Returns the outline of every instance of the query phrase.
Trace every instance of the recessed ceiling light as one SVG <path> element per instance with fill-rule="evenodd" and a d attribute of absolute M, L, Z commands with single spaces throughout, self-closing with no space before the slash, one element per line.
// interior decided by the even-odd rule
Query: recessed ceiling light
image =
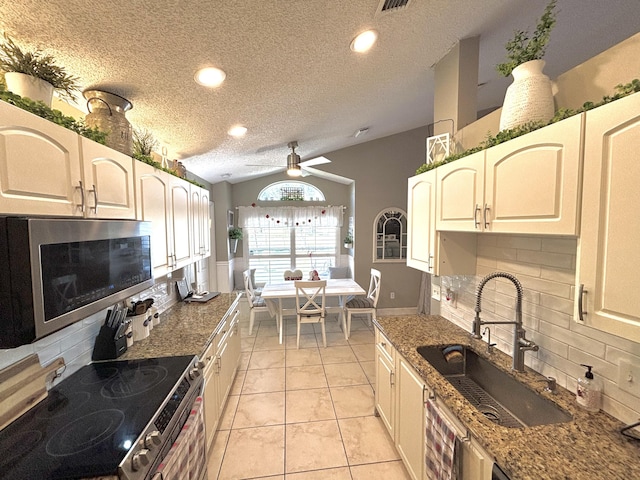
<path fill-rule="evenodd" d="M 229 135 L 235 137 L 241 137 L 245 135 L 247 131 L 247 128 L 243 126 L 239 125 L 229 128 L 228 133 Z"/>
<path fill-rule="evenodd" d="M 222 84 L 226 77 L 226 73 L 218 68 L 212 67 L 207 67 L 201 69 L 196 72 L 195 77 L 195 81 L 199 84 L 204 86 L 213 88 L 218 86 Z"/>
<path fill-rule="evenodd" d="M 355 37 L 352 41 L 350 46 L 351 50 L 355 52 L 362 53 L 367 52 L 375 43 L 377 39 L 378 35 L 377 31 L 373 30 L 368 30 L 361 33 Z"/>
<path fill-rule="evenodd" d="M 232 176 L 231 173 L 225 173 L 220 175 L 222 179 L 223 178 L 230 178 Z"/>

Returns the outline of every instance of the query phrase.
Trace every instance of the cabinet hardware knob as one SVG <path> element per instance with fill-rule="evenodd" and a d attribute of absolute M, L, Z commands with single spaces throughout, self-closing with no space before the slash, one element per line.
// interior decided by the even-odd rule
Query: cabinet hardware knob
<path fill-rule="evenodd" d="M 95 184 L 92 185 L 93 189 L 89 191 L 92 192 L 93 192 L 94 200 L 94 205 L 92 208 L 95 214 L 97 214 L 98 202 L 97 190 Z"/>
<path fill-rule="evenodd" d="M 85 210 L 84 188 L 81 180 L 80 179 L 79 184 L 80 185 L 75 188 L 80 190 L 80 194 L 81 202 L 78 206 L 79 207 L 81 212 L 84 214 Z"/>
<path fill-rule="evenodd" d="M 489 205 L 485 203 L 483 214 L 484 224 L 484 228 L 488 228 L 490 224 L 490 223 L 488 220 L 488 213 L 486 212 L 490 211 L 490 207 Z"/>
<path fill-rule="evenodd" d="M 481 209 L 478 203 L 475 205 L 474 216 L 474 224 L 476 229 L 479 229 L 480 225 L 480 222 L 479 222 L 477 217 L 478 213 Z"/>

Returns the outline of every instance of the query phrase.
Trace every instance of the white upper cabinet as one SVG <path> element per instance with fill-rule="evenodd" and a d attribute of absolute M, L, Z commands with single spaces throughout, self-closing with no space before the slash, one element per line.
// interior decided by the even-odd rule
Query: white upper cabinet
<path fill-rule="evenodd" d="M 407 224 L 408 233 L 407 250 L 407 265 L 425 272 L 434 273 L 435 265 L 435 238 L 436 234 L 434 214 L 435 212 L 436 172 L 432 170 L 410 178 L 408 182 L 408 193 Z"/>
<path fill-rule="evenodd" d="M 170 233 L 173 246 L 173 269 L 180 268 L 193 262 L 192 255 L 193 251 L 191 241 L 192 234 L 190 217 L 191 213 L 191 206 L 190 183 L 180 178 L 167 174 L 170 177 L 169 182 L 170 200 L 171 216 L 172 220 Z"/>
<path fill-rule="evenodd" d="M 6 214 L 82 216 L 81 204 L 87 199 L 81 196 L 82 180 L 78 134 L 0 100 L 0 212 Z"/>
<path fill-rule="evenodd" d="M 72 131 L 4 102 L 0 102 L 0 183 L 0 212 L 6 214 L 71 216 L 94 218 L 106 218 L 135 219 L 135 207 L 133 165 L 132 158 L 79 135 Z"/>
<path fill-rule="evenodd" d="M 586 115 L 584 178 L 581 233 L 578 244 L 576 302 L 576 319 L 589 326 L 640 343 L 640 298 L 635 290 L 640 282 L 640 257 L 638 253 L 638 243 L 640 239 L 640 215 L 637 210 L 640 203 L 640 162 L 638 156 L 640 149 L 640 92 L 590 111 Z"/>
<path fill-rule="evenodd" d="M 201 188 L 195 185 L 191 185 L 191 207 L 192 237 L 192 249 L 195 260 L 207 257 L 210 255 L 210 233 L 209 210 L 209 193 L 207 189 Z"/>
<path fill-rule="evenodd" d="M 582 151 L 583 115 L 578 115 L 437 168 L 436 226 L 437 230 L 529 234 L 577 235 L 579 231 L 579 209 Z"/>
<path fill-rule="evenodd" d="M 87 191 L 85 210 L 85 217 L 103 218 L 135 219 L 136 215 L 134 189 L 134 183 L 133 158 L 105 146 L 83 137 L 79 137 L 81 144 L 81 156 L 83 164 L 84 180 L 84 187 Z"/>
<path fill-rule="evenodd" d="M 150 221 L 152 225 L 151 249 L 154 278 L 158 278 L 173 270 L 173 250 L 172 237 L 170 236 L 172 219 L 171 214 L 172 210 L 170 206 L 170 175 L 147 164 L 140 162 L 135 162 L 135 184 L 137 215 L 137 220 Z"/>

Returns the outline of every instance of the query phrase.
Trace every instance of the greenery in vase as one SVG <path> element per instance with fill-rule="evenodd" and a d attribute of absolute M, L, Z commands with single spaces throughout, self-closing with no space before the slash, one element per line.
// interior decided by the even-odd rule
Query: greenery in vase
<path fill-rule="evenodd" d="M 5 33 L 4 40 L 0 45 L 0 70 L 7 72 L 15 72 L 33 76 L 43 80 L 51 84 L 60 96 L 68 99 L 75 100 L 74 91 L 79 89 L 78 78 L 69 74 L 61 67 L 55 64 L 55 60 L 51 55 L 47 55 L 39 50 L 31 51 L 24 51 L 10 38 Z"/>
<path fill-rule="evenodd" d="M 540 19 L 532 36 L 528 32 L 520 30 L 514 32 L 514 37 L 506 43 L 505 47 L 507 51 L 507 61 L 496 65 L 496 70 L 503 76 L 509 76 L 516 67 L 528 61 L 542 59 L 545 53 L 547 45 L 549 41 L 551 31 L 556 23 L 555 10 L 556 4 L 556 0 L 551 0 Z"/>
<path fill-rule="evenodd" d="M 347 233 L 347 234 L 344 239 L 344 244 L 353 244 L 354 239 L 351 233 Z"/>
<path fill-rule="evenodd" d="M 230 228 L 228 233 L 230 239 L 235 239 L 239 240 L 243 238 L 243 234 L 242 229 L 241 229 L 237 227 L 233 227 L 231 228 Z"/>
<path fill-rule="evenodd" d="M 134 155 L 138 155 L 142 156 L 151 157 L 151 154 L 154 148 L 158 146 L 158 141 L 154 137 L 152 133 L 145 129 L 139 129 L 137 128 L 133 130 L 133 149 Z"/>
<path fill-rule="evenodd" d="M 469 149 L 462 152 L 453 154 L 440 161 L 421 165 L 416 171 L 416 175 L 429 171 L 443 165 L 467 156 L 477 152 L 505 142 L 575 115 L 615 101 L 630 95 L 640 92 L 640 79 L 634 79 L 626 84 L 619 84 L 615 86 L 616 94 L 604 96 L 600 102 L 593 102 L 589 101 L 585 102 L 581 108 L 575 109 L 562 108 L 557 111 L 552 119 L 548 122 L 536 121 L 527 123 L 511 129 L 501 131 L 493 137 L 489 131 L 485 140 L 475 147 Z"/>

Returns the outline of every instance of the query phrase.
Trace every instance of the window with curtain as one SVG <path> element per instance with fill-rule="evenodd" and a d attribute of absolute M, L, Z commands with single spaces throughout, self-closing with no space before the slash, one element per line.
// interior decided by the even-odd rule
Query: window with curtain
<path fill-rule="evenodd" d="M 305 278 L 314 268 L 322 276 L 328 276 L 329 267 L 337 265 L 340 243 L 340 229 L 342 225 L 343 207 L 326 206 L 316 207 L 239 207 L 239 224 L 243 229 L 248 268 L 256 268 L 255 278 L 257 283 L 283 281 L 284 271 L 290 269 L 301 269 Z"/>

